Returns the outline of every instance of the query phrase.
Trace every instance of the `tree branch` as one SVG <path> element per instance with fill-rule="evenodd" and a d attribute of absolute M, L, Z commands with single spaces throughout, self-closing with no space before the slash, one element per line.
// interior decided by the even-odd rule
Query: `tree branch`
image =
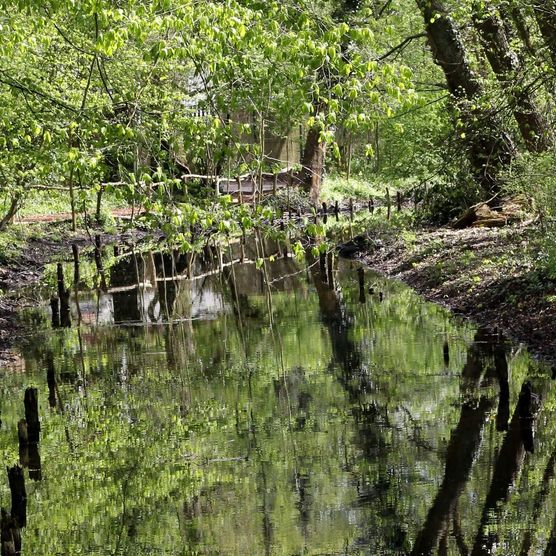
<path fill-rule="evenodd" d="M 405 39 L 399 44 L 386 53 L 377 58 L 376 61 L 381 61 L 387 58 L 396 52 L 403 49 L 407 44 L 416 39 L 427 37 L 427 33 L 420 33 L 409 36 Z"/>

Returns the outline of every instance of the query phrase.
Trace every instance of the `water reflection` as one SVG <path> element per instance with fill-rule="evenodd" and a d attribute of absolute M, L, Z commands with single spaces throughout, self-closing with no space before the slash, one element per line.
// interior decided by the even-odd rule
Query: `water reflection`
<path fill-rule="evenodd" d="M 308 248 L 305 265 L 293 260 L 285 247 L 269 241 L 237 242 L 224 249 L 209 247 L 200 256 L 105 247 L 96 238 L 91 257 L 74 249 L 69 263 L 53 267 L 45 298 L 57 297 L 57 303 L 48 303 L 30 341 L 22 349 L 26 373 L 2 371 L 2 431 L 0 445 L 6 464 L 29 467 L 27 527 L 22 530 L 23 554 L 409 554 L 507 554 L 550 553 L 555 538 L 553 483 L 556 446 L 552 414 L 556 405 L 545 371 L 495 333 L 460 324 L 407 290 L 331 253 L 315 257 Z M 40 417 L 40 446 L 31 440 L 36 400 Z M 24 408 L 28 443 L 14 441 Z M 2 520 L 4 534 L 14 536 L 14 509 Z M 5 508 L 10 495 L 7 482 L 0 489 Z M 69 307 L 62 324 L 62 297 Z"/>

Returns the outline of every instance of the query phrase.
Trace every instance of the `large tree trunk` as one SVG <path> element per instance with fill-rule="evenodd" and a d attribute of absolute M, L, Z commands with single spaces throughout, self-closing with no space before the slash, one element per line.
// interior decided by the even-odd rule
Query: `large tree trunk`
<path fill-rule="evenodd" d="M 542 36 L 553 64 L 554 68 L 556 68 L 556 0 L 535 0 L 533 3 L 533 7 L 537 23 Z"/>
<path fill-rule="evenodd" d="M 326 151 L 326 144 L 320 140 L 320 129 L 312 127 L 308 130 L 301 163 L 302 164 L 301 177 L 302 182 L 309 193 L 311 201 L 316 205 L 319 200 L 321 189 L 323 176 Z"/>
<path fill-rule="evenodd" d="M 509 3 L 507 6 L 501 5 L 499 8 L 502 18 L 509 25 L 513 24 L 513 28 L 517 31 L 517 35 L 524 45 L 529 55 L 536 59 L 537 52 L 532 42 L 531 37 L 530 30 L 524 16 L 519 3 L 514 1 Z M 511 40 L 513 33 L 507 33 Z"/>
<path fill-rule="evenodd" d="M 492 8 L 483 9 L 476 4 L 474 8 L 473 21 L 490 64 L 496 77 L 501 84 L 510 102 L 521 134 L 529 151 L 540 152 L 547 150 L 551 146 L 551 141 L 548 126 L 537 106 L 533 95 L 527 88 L 524 82 L 524 74 L 522 66 L 517 55 L 511 48 L 503 23 L 500 18 Z"/>
<path fill-rule="evenodd" d="M 500 169 L 511 161 L 515 152 L 512 140 L 502 127 L 495 113 L 481 106 L 480 97 L 483 92 L 480 82 L 471 68 L 467 58 L 467 54 L 458 29 L 439 0 L 415 0 L 423 15 L 428 38 L 435 61 L 443 71 L 451 94 L 464 122 L 465 140 L 468 151 L 468 157 L 477 179 L 484 190 L 489 193 L 498 190 L 498 176 Z"/>

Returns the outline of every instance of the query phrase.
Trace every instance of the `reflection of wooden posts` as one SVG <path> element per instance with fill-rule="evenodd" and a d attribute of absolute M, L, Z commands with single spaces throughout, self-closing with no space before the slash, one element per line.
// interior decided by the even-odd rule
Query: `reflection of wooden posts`
<path fill-rule="evenodd" d="M 57 263 L 57 282 L 58 296 L 60 303 L 60 326 L 67 328 L 71 326 L 71 317 L 69 301 L 70 294 L 70 290 L 65 288 L 65 283 L 62 263 Z"/>
<path fill-rule="evenodd" d="M 448 366 L 450 361 L 449 349 L 449 345 L 447 340 L 446 340 L 443 345 L 443 358 L 445 366 Z"/>
<path fill-rule="evenodd" d="M 391 200 L 389 188 L 387 186 L 386 190 L 386 194 L 387 214 L 387 220 L 390 220 L 391 216 Z"/>
<path fill-rule="evenodd" d="M 334 206 L 334 212 L 336 219 L 337 221 L 339 217 L 339 203 L 336 199 Z"/>
<path fill-rule="evenodd" d="M 55 373 L 54 358 L 52 352 L 48 352 L 46 363 L 47 367 L 47 382 L 49 394 L 48 397 L 49 406 L 52 408 L 56 408 L 56 382 Z"/>
<path fill-rule="evenodd" d="M 23 468 L 17 465 L 7 469 L 8 475 L 9 486 L 11 494 L 11 516 L 16 522 L 18 527 L 22 528 L 26 526 L 26 518 L 27 500 L 24 477 Z"/>
<path fill-rule="evenodd" d="M 397 211 L 400 212 L 401 212 L 402 208 L 402 195 L 400 191 L 397 191 L 396 195 L 397 205 Z"/>
<path fill-rule="evenodd" d="M 21 553 L 21 534 L 20 529 L 14 517 L 7 514 L 7 513 L 3 507 L 1 510 L 0 526 L 1 532 L 1 552 L 2 556 L 15 556 Z"/>
<path fill-rule="evenodd" d="M 365 276 L 364 269 L 360 266 L 357 270 L 358 275 L 359 295 L 359 301 L 362 305 L 366 302 L 365 281 Z"/>
<path fill-rule="evenodd" d="M 58 297 L 53 296 L 50 301 L 51 310 L 52 314 L 52 328 L 60 328 L 60 306 Z"/>
<path fill-rule="evenodd" d="M 354 211 L 354 202 L 353 198 L 350 198 L 349 201 L 349 208 L 350 218 L 353 219 Z"/>
<path fill-rule="evenodd" d="M 29 468 L 29 475 L 31 479 L 36 481 L 41 480 L 41 464 L 38 444 L 40 437 L 40 424 L 38 406 L 38 397 L 36 388 L 27 388 L 24 395 L 25 417 L 18 424 L 18 429 L 20 460 L 21 465 Z"/>

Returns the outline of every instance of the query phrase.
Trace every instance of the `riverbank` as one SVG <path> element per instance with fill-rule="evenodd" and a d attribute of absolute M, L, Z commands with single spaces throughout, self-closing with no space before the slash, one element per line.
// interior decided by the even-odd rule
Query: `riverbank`
<path fill-rule="evenodd" d="M 500 228 L 471 228 L 462 230 L 410 228 L 403 221 L 386 225 L 381 217 L 375 221 L 379 226 L 374 233 L 373 250 L 360 257 L 366 264 L 387 276 L 402 280 L 430 301 L 444 305 L 456 313 L 490 328 L 497 328 L 514 341 L 525 344 L 534 354 L 556 365 L 556 280 L 550 280 L 537 270 L 542 252 L 538 229 L 534 226 L 511 226 Z M 31 227 L 14 227 L 0 247 L 0 364 L 14 357 L 10 350 L 16 339 L 24 333 L 18 322 L 17 313 L 22 307 L 37 304 L 27 293 L 39 282 L 48 263 L 71 259 L 72 244 L 78 245 L 80 250 L 94 247 L 94 235 L 83 232 L 71 233 L 65 223 L 36 223 Z M 142 238 L 145 233 L 122 231 L 100 234 L 101 243 L 125 243 Z"/>
<path fill-rule="evenodd" d="M 113 243 L 128 243 L 145 237 L 145 233 L 137 230 L 132 232 L 124 229 L 108 232 L 97 230 L 79 230 L 75 232 L 70 231 L 68 222 L 59 221 L 44 222 L 39 221 L 18 223 L 2 234 L 0 246 L 0 365 L 9 364 L 16 355 L 11 351 L 17 340 L 25 333 L 18 319 L 18 312 L 24 307 L 37 305 L 38 301 L 29 294 L 33 286 L 41 280 L 46 265 L 72 259 L 72 245 L 77 245 L 79 250 L 94 249 L 96 236 L 102 244 Z"/>
<path fill-rule="evenodd" d="M 389 277 L 399 279 L 409 285 L 428 300 L 444 305 L 454 312 L 484 326 L 498 329 L 509 338 L 525 345 L 536 355 L 552 364 L 556 365 L 556 281 L 550 279 L 538 270 L 538 263 L 544 255 L 537 227 L 530 225 L 498 228 L 470 228 L 462 230 L 442 229 L 425 229 L 413 232 L 405 231 L 386 241 L 381 248 L 365 254 L 361 258 L 367 265 Z"/>

